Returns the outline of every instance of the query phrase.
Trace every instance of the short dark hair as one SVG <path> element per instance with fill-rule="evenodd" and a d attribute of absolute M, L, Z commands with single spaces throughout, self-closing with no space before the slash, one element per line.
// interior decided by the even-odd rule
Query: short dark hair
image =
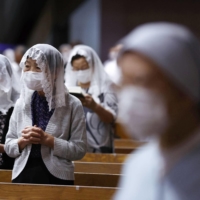
<path fill-rule="evenodd" d="M 73 56 L 71 60 L 71 66 L 73 64 L 74 60 L 77 60 L 81 58 L 86 58 L 84 56 L 77 54 Z"/>

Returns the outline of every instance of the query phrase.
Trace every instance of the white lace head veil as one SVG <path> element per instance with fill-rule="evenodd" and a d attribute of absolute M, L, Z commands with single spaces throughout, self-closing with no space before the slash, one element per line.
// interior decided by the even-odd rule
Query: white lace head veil
<path fill-rule="evenodd" d="M 101 61 L 96 53 L 91 47 L 83 45 L 76 45 L 73 49 L 69 57 L 68 63 L 66 68 L 65 77 L 65 82 L 66 86 L 75 86 L 77 85 L 77 81 L 76 74 L 72 71 L 73 67 L 71 64 L 72 57 L 78 54 L 79 55 L 84 56 L 87 61 L 89 65 L 89 67 L 93 68 L 93 74 L 92 79 L 90 84 L 89 93 L 96 97 L 107 90 L 110 86 L 112 82 L 111 81 L 104 69 L 103 65 Z"/>
<path fill-rule="evenodd" d="M 12 91 L 13 93 L 12 86 L 12 70 L 11 65 L 7 58 L 5 56 L 1 55 L 0 56 L 0 111 L 5 115 L 8 110 L 8 109 L 14 105 L 14 102 L 11 96 L 12 96 Z"/>
<path fill-rule="evenodd" d="M 49 110 L 59 107 L 65 106 L 65 94 L 66 90 L 64 84 L 64 67 L 62 55 L 59 52 L 59 51 L 52 46 L 47 44 L 39 44 L 35 45 L 29 49 L 27 51 L 24 55 L 21 61 L 20 66 L 24 69 L 27 58 L 32 58 L 30 59 L 36 60 L 36 62 L 38 66 L 41 70 L 43 74 L 43 78 L 42 83 L 43 91 L 45 94 L 45 96 L 49 106 Z M 22 80 L 22 87 L 21 98 L 25 99 L 25 104 L 29 104 L 30 102 L 30 95 L 27 95 L 34 91 L 27 88 L 24 82 L 23 77 L 26 75 L 23 71 L 21 82 Z"/>

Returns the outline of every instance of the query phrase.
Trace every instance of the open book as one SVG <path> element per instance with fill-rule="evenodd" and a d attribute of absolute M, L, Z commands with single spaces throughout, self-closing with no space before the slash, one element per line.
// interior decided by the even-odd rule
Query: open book
<path fill-rule="evenodd" d="M 77 86 L 70 86 L 68 87 L 67 87 L 70 94 L 76 96 L 78 98 L 84 98 L 86 93 L 81 87 Z"/>

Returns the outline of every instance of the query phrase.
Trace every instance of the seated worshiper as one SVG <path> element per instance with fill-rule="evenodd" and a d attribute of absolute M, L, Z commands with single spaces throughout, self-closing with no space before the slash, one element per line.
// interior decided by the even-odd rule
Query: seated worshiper
<path fill-rule="evenodd" d="M 20 64 L 22 58 L 26 51 L 26 47 L 23 45 L 17 45 L 14 50 L 15 56 L 15 61 L 18 63 L 16 64 Z"/>
<path fill-rule="evenodd" d="M 72 48 L 70 44 L 62 44 L 61 46 L 60 44 L 59 50 L 63 57 L 64 63 L 64 68 L 66 68 L 66 67 L 70 53 Z"/>
<path fill-rule="evenodd" d="M 7 135 L 8 126 L 11 114 L 12 114 L 13 108 L 18 96 L 19 96 L 13 87 L 13 81 L 12 77 L 13 73 L 12 68 L 10 63 L 6 57 L 2 55 L 0 55 L 0 169 L 11 169 L 13 168 L 14 160 L 15 159 L 11 158 L 5 153 L 4 148 L 6 133 Z"/>
<path fill-rule="evenodd" d="M 112 81 L 117 85 L 120 83 L 121 76 L 121 72 L 119 66 L 117 64 L 117 58 L 118 54 L 122 48 L 122 45 L 120 44 L 115 45 L 117 46 L 112 47 L 109 51 L 109 60 L 107 60 L 104 64 L 104 68 L 106 72 L 109 76 Z"/>
<path fill-rule="evenodd" d="M 88 152 L 99 153 L 113 153 L 113 143 L 114 133 L 113 126 L 116 118 L 117 110 L 117 101 L 116 96 L 111 89 L 112 83 L 108 76 L 105 72 L 102 64 L 98 56 L 95 51 L 91 48 L 87 46 L 83 45 L 76 45 L 72 51 L 69 58 L 65 76 L 65 83 L 67 87 L 72 86 L 79 86 L 83 89 L 86 94 L 84 98 L 80 98 L 85 112 L 87 134 Z"/>
<path fill-rule="evenodd" d="M 52 46 L 45 44 L 37 44 L 29 49 L 23 57 L 20 64 L 23 70 L 22 79 L 22 91 L 20 97 L 16 103 L 10 122 L 9 129 L 6 137 L 5 150 L 7 154 L 15 159 L 12 175 L 12 183 L 19 183 L 52 184 L 69 185 L 74 184 L 74 167 L 71 161 L 80 159 L 86 154 L 86 138 L 85 119 L 83 109 L 79 100 L 68 93 L 64 85 L 64 76 L 63 78 L 64 67 L 62 55 Z"/>
<path fill-rule="evenodd" d="M 19 81 L 21 77 L 22 71 L 22 70 L 19 65 L 15 60 L 15 51 L 12 49 L 8 49 L 10 48 L 6 49 L 3 53 L 9 60 L 11 64 L 13 74 L 12 72 L 12 82 L 13 88 L 18 94 L 18 99 L 19 97 L 19 96 L 21 89 L 20 81 Z"/>
<path fill-rule="evenodd" d="M 131 136 L 141 139 L 148 138 L 149 144 L 130 155 L 122 171 L 124 175 L 119 184 L 120 190 L 115 194 L 114 199 L 119 200 L 125 199 L 130 200 L 134 199 L 141 200 L 200 200 L 200 176 L 199 172 L 200 166 L 200 112 L 199 108 L 200 94 L 200 43 L 196 37 L 186 28 L 180 25 L 169 23 L 160 22 L 142 25 L 129 34 L 123 41 L 124 47 L 118 59 L 118 63 L 122 70 L 123 78 L 121 91 L 119 93 L 120 98 L 119 109 L 119 116 L 121 116 L 121 120 Z"/>

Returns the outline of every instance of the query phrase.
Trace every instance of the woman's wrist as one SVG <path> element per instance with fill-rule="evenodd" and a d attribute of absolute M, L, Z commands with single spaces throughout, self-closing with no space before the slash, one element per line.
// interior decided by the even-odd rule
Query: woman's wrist
<path fill-rule="evenodd" d="M 27 141 L 25 141 L 23 137 L 22 137 L 18 139 L 18 142 L 19 152 L 23 152 L 22 151 L 27 145 L 28 144 Z"/>
<path fill-rule="evenodd" d="M 43 145 L 47 146 L 53 149 L 54 147 L 54 137 L 53 136 L 48 134 L 49 133 L 45 133 L 44 142 L 43 140 Z"/>
<path fill-rule="evenodd" d="M 97 112 L 99 108 L 99 104 L 95 102 L 93 108 L 92 107 L 93 112 Z"/>
<path fill-rule="evenodd" d="M 94 112 L 98 115 L 103 122 L 108 123 L 112 123 L 114 121 L 114 117 L 113 117 L 112 113 L 111 113 L 108 111 L 102 106 L 100 105 L 102 104 L 97 104 L 97 102 L 95 106 L 93 110 L 92 108 L 93 112 Z"/>

